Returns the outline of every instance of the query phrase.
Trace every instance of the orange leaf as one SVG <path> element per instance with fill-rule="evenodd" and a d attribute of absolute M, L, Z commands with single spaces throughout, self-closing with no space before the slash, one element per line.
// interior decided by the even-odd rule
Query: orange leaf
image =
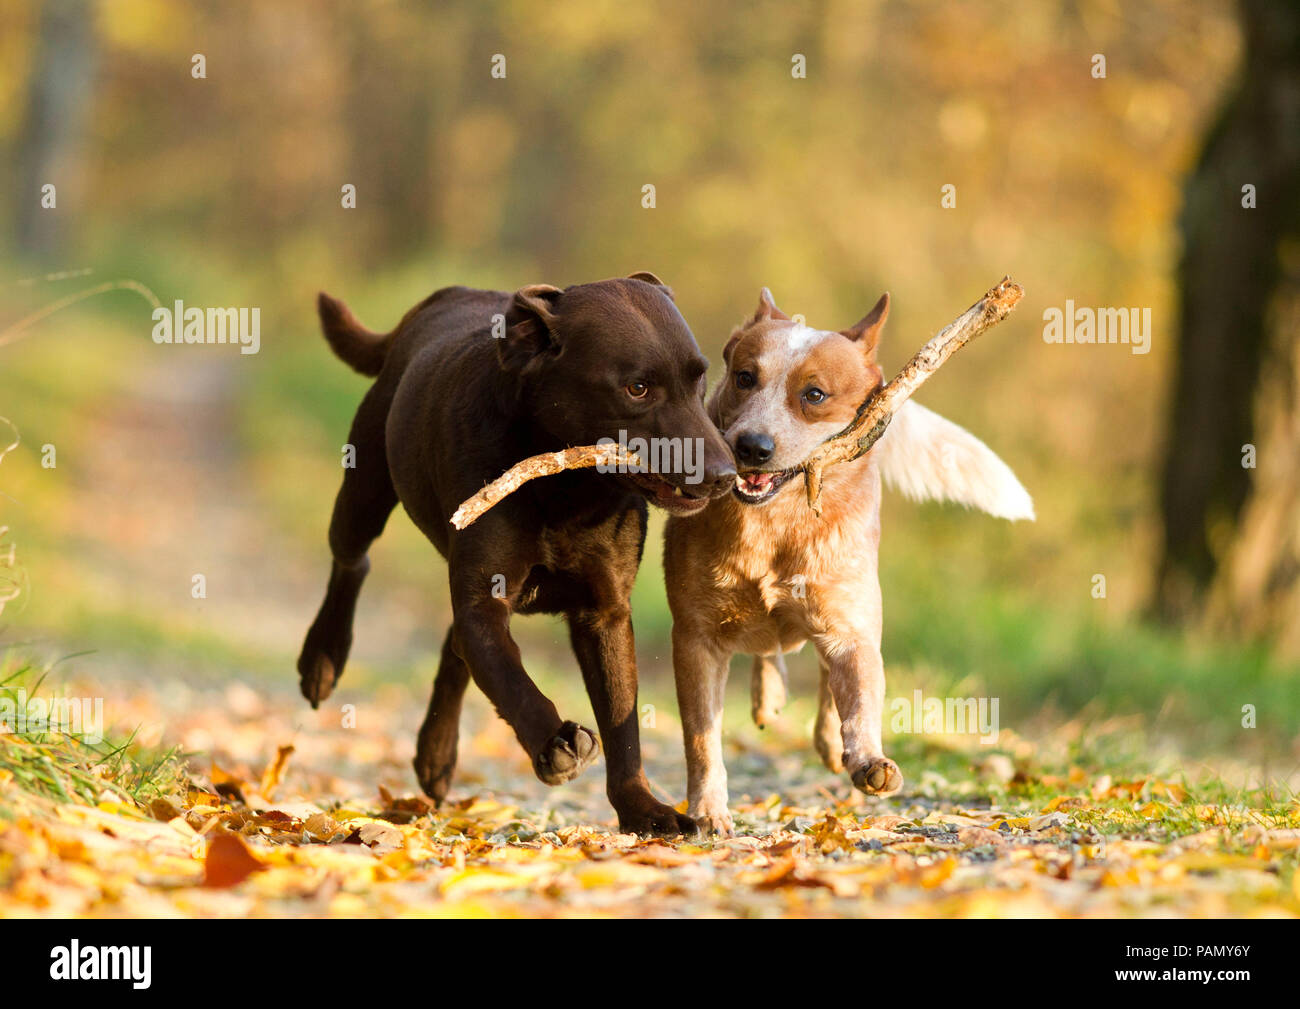
<path fill-rule="evenodd" d="M 224 833 L 216 836 L 208 847 L 204 867 L 204 887 L 222 888 L 235 886 L 254 872 L 265 868 L 261 861 L 257 859 L 237 835 Z"/>
<path fill-rule="evenodd" d="M 264 770 L 260 784 L 260 790 L 263 796 L 269 800 L 281 779 L 290 757 L 294 751 L 294 746 L 291 744 L 279 746 L 274 761 Z"/>

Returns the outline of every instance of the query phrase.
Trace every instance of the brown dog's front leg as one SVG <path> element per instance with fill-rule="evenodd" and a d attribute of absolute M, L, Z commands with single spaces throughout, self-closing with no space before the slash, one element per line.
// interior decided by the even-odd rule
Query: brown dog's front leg
<path fill-rule="evenodd" d="M 509 628 L 513 600 L 517 600 L 531 567 L 529 553 L 504 515 L 489 516 L 456 539 L 449 559 L 455 642 L 472 678 L 514 732 L 530 758 L 539 780 L 554 786 L 578 776 L 599 754 L 599 740 L 591 730 L 560 718 L 555 707 L 528 676 Z"/>
<path fill-rule="evenodd" d="M 553 703 L 538 689 L 523 667 L 518 647 L 509 632 L 510 609 L 505 600 L 490 597 L 455 605 L 455 630 L 462 645 L 464 659 L 475 682 L 488 698 L 498 713 L 511 727 L 530 758 L 538 778 L 548 785 L 557 785 L 576 777 L 596 758 L 600 748 L 595 734 L 571 721 L 562 721 Z"/>
<path fill-rule="evenodd" d="M 581 669 L 605 748 L 607 769 L 607 795 L 618 816 L 621 832 L 670 836 L 696 833 L 694 821 L 652 797 L 642 764 L 637 703 L 638 680 L 632 623 L 626 603 L 604 610 L 578 610 L 568 613 L 571 643 Z"/>

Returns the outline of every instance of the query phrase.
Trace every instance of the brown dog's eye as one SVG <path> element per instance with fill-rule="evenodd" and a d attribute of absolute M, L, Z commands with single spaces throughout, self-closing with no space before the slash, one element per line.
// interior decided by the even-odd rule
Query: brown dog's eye
<path fill-rule="evenodd" d="M 626 387 L 627 394 L 634 399 L 642 399 L 647 395 L 649 388 L 647 383 L 639 381 L 635 381 L 628 384 Z"/>
<path fill-rule="evenodd" d="M 735 383 L 737 388 L 744 389 L 752 388 L 755 384 L 755 377 L 752 372 L 744 371 L 740 371 L 735 374 Z"/>
<path fill-rule="evenodd" d="M 813 387 L 805 391 L 804 396 L 805 401 L 812 405 L 816 405 L 825 401 L 827 395 L 823 390 Z"/>

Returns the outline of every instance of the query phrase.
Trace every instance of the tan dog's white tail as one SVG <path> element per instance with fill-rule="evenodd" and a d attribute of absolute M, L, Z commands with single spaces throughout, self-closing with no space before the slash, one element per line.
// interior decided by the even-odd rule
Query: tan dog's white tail
<path fill-rule="evenodd" d="M 1012 521 L 1035 518 L 1032 499 L 1008 466 L 980 440 L 961 427 L 913 401 L 907 401 L 896 413 L 874 449 L 883 479 L 891 487 L 913 500 L 950 500 Z"/>

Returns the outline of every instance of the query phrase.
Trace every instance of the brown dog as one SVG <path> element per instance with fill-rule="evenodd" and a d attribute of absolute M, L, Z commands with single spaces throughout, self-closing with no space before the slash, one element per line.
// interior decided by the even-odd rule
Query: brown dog
<path fill-rule="evenodd" d="M 726 834 L 732 830 L 721 745 L 723 701 L 729 661 L 737 651 L 754 653 L 753 716 L 760 726 L 785 699 L 783 654 L 812 640 L 822 667 L 814 745 L 831 771 L 847 770 L 857 788 L 869 793 L 896 792 L 904 780 L 896 764 L 884 755 L 881 735 L 885 683 L 880 648 L 882 616 L 877 564 L 881 477 L 911 497 L 952 499 L 1009 519 L 1033 518 L 1032 502 L 1009 468 L 971 434 L 913 402 L 904 404 L 874 448 L 861 459 L 826 469 L 820 518 L 807 506 L 800 467 L 815 448 L 848 425 L 862 401 L 882 382 L 875 349 L 890 306 L 887 295 L 855 326 L 839 333 L 811 329 L 780 312 L 764 288 L 756 314 L 733 333 L 723 354 L 729 370 L 709 402 L 709 413 L 734 449 L 739 473 L 733 495 L 717 499 L 697 516 L 670 518 L 666 532 L 665 563 L 668 599 L 673 616 L 673 656 L 688 768 L 689 813 L 704 829 Z"/>
<path fill-rule="evenodd" d="M 637 715 L 637 675 L 629 599 L 645 536 L 648 500 L 680 515 L 700 511 L 712 495 L 728 492 L 736 478 L 731 453 L 702 408 L 706 362 L 666 288 L 651 273 L 564 289 L 538 284 L 510 293 L 455 288 L 441 289 L 409 312 L 390 335 L 366 331 L 340 302 L 321 294 L 319 308 L 326 337 L 340 357 L 358 371 L 378 377 L 358 409 L 350 434 L 357 465 L 345 471 L 328 534 L 334 561 L 326 595 L 298 660 L 302 691 L 315 707 L 330 694 L 349 653 L 355 604 L 368 567 L 366 552 L 398 502 L 448 561 L 453 615 L 414 762 L 420 785 L 436 801 L 445 798 L 455 766 L 462 695 L 471 676 L 515 732 L 541 780 L 554 785 L 577 776 L 600 751 L 594 733 L 562 718 L 526 673 L 508 627 L 512 613 L 564 613 L 607 754 L 607 793 L 625 832 L 693 833 L 694 823 L 651 796 L 641 763 Z M 528 484 L 459 533 L 447 521 L 458 505 L 519 460 L 537 453 L 619 437 L 693 445 L 694 468 L 669 474 L 569 472 Z"/>

